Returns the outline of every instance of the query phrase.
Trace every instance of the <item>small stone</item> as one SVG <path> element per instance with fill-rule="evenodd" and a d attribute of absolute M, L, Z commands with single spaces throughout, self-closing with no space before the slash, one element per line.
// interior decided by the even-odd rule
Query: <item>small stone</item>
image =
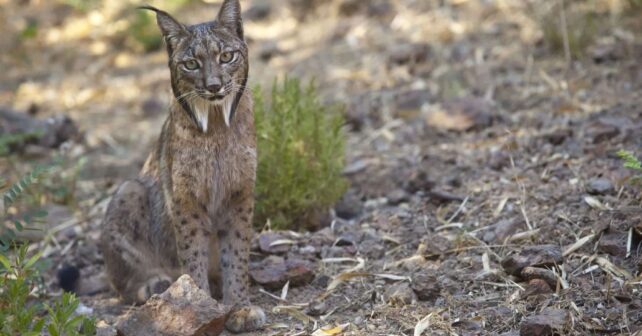
<path fill-rule="evenodd" d="M 546 282 L 550 288 L 556 288 L 558 280 L 554 272 L 550 270 L 544 268 L 534 267 L 525 267 L 521 272 L 521 277 L 526 280 L 540 279 Z"/>
<path fill-rule="evenodd" d="M 387 195 L 388 203 L 391 205 L 398 205 L 402 203 L 407 202 L 409 198 L 407 193 L 402 189 L 395 189 Z"/>
<path fill-rule="evenodd" d="M 586 186 L 586 189 L 589 194 L 596 195 L 602 195 L 609 194 L 615 191 L 614 187 L 610 180 L 603 178 L 594 178 L 589 181 Z"/>
<path fill-rule="evenodd" d="M 410 287 L 409 283 L 405 282 L 398 282 L 390 286 L 386 291 L 384 295 L 386 301 L 389 305 L 397 307 L 413 304 L 417 302 L 417 297 L 414 291 Z"/>
<path fill-rule="evenodd" d="M 293 245 L 293 238 L 290 234 L 286 232 L 274 231 L 268 231 L 260 234 L 258 238 L 258 243 L 260 251 L 265 253 L 272 254 L 278 254 L 285 253 L 289 251 Z"/>
<path fill-rule="evenodd" d="M 223 331 L 225 321 L 230 311 L 230 307 L 224 306 L 211 298 L 210 294 L 199 288 L 189 275 L 183 275 L 163 293 L 159 295 L 153 295 L 144 305 L 128 314 L 118 322 L 116 328 L 119 335 L 127 336 L 131 335 L 142 336 L 175 336 L 218 335 Z"/>
<path fill-rule="evenodd" d="M 308 304 L 308 306 L 305 311 L 307 315 L 312 316 L 320 316 L 326 313 L 328 310 L 327 303 L 326 305 L 325 301 L 320 301 L 315 299 Z"/>
<path fill-rule="evenodd" d="M 548 308 L 540 313 L 532 316 L 526 317 L 522 320 L 520 328 L 520 336 L 537 336 L 565 334 L 564 332 L 568 317 L 567 310 Z"/>
<path fill-rule="evenodd" d="M 525 226 L 523 220 L 516 218 L 507 219 L 501 220 L 487 229 L 482 237 L 482 240 L 488 243 L 497 243 L 501 244 L 509 237 L 515 233 L 520 227 Z"/>
<path fill-rule="evenodd" d="M 357 237 L 355 233 L 353 232 L 345 232 L 339 236 L 335 242 L 336 247 L 337 246 L 355 246 L 357 243 Z"/>
<path fill-rule="evenodd" d="M 548 294 L 553 293 L 553 291 L 546 281 L 542 279 L 533 279 L 529 281 L 525 291 L 522 297 L 527 297 L 535 295 L 544 295 Z"/>
<path fill-rule="evenodd" d="M 301 286 L 310 283 L 314 278 L 314 274 L 310 263 L 300 259 L 294 259 L 290 258 L 286 260 L 284 258 L 276 256 L 270 256 L 262 261 L 250 264 L 250 276 L 253 281 L 271 290 L 276 290 L 280 289 L 289 281 L 291 287 Z"/>
<path fill-rule="evenodd" d="M 363 210 L 363 205 L 360 199 L 355 190 L 349 189 L 341 198 L 336 204 L 334 208 L 337 216 L 344 219 L 353 219 L 359 216 Z"/>
<path fill-rule="evenodd" d="M 396 45 L 391 51 L 388 57 L 388 62 L 395 65 L 414 64 L 427 61 L 431 52 L 430 45 L 423 43 L 415 43 L 409 44 Z"/>
<path fill-rule="evenodd" d="M 528 266 L 535 267 L 548 267 L 561 264 L 563 263 L 562 251 L 559 246 L 550 244 L 546 245 L 541 245 L 526 247 L 520 252 L 506 257 L 501 263 L 506 272 L 512 275 L 520 276 L 523 269 Z"/>
<path fill-rule="evenodd" d="M 598 250 L 602 252 L 610 254 L 614 256 L 619 256 L 623 257 L 626 256 L 627 250 L 627 244 L 628 234 L 623 232 L 615 232 L 613 233 L 609 233 L 603 234 L 598 243 Z"/>
<path fill-rule="evenodd" d="M 491 126 L 493 122 L 493 113 L 494 109 L 490 103 L 484 99 L 473 97 L 463 97 L 443 104 L 441 109 L 434 109 L 427 115 L 426 120 L 427 125 L 438 129 L 442 129 L 452 131 L 462 131 L 479 130 Z"/>
<path fill-rule="evenodd" d="M 412 276 L 412 280 L 411 287 L 417 296 L 420 301 L 428 301 L 433 302 L 440 296 L 441 292 L 441 287 L 435 275 L 423 273 L 419 273 Z"/>

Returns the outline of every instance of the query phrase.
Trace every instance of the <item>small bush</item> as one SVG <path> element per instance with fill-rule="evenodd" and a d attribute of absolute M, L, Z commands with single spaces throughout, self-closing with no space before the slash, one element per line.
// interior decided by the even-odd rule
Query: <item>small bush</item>
<path fill-rule="evenodd" d="M 639 173 L 639 175 L 632 177 L 630 181 L 633 183 L 642 184 L 642 163 L 632 152 L 621 150 L 617 153 L 620 158 L 624 159 L 624 167 L 629 168 Z"/>
<path fill-rule="evenodd" d="M 14 216 L 13 222 L 14 228 L 5 227 L 8 220 L 7 211 L 8 207 L 12 206 L 24 193 L 27 188 L 36 183 L 41 176 L 48 172 L 50 167 L 39 166 L 5 191 L 0 199 L 0 233 L 0 335 L 19 335 L 32 336 L 41 335 L 44 331 L 53 336 L 73 336 L 96 335 L 94 319 L 83 316 L 74 315 L 79 303 L 73 294 L 65 293 L 62 297 L 55 300 L 51 306 L 42 303 L 44 293 L 40 271 L 46 264 L 39 253 L 29 256 L 27 244 L 17 241 L 15 231 L 19 232 L 29 228 L 36 219 L 47 214 L 42 211 L 30 212 L 21 216 Z M 4 188 L 5 183 L 0 180 L 0 188 Z"/>
<path fill-rule="evenodd" d="M 269 219 L 273 228 L 303 229 L 318 226 L 319 219 L 342 195 L 345 191 L 347 184 L 341 174 L 344 166 L 344 153 L 345 135 L 342 129 L 344 122 L 342 115 L 337 109 L 324 106 L 318 100 L 313 83 L 303 88 L 298 80 L 286 79 L 281 83 L 275 82 L 270 96 L 267 102 L 259 87 L 254 92 L 258 148 L 258 166 L 257 170 L 255 223 L 260 227 Z"/>

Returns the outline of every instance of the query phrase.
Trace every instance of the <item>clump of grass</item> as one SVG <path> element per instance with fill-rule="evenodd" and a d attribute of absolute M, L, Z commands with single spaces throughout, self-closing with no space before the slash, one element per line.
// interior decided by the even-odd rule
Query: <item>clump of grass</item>
<path fill-rule="evenodd" d="M 631 169 L 635 171 L 639 174 L 631 178 L 630 181 L 633 183 L 642 184 L 642 163 L 632 152 L 621 150 L 617 153 L 620 158 L 624 159 L 624 167 Z"/>
<path fill-rule="evenodd" d="M 587 47 L 591 45 L 595 39 L 597 33 L 598 23 L 594 13 L 587 12 L 582 10 L 574 10 L 571 2 L 566 2 L 571 4 L 565 10 L 566 25 L 564 27 L 560 15 L 561 8 L 558 4 L 542 15 L 539 20 L 543 35 L 544 42 L 550 50 L 557 54 L 561 55 L 565 54 L 565 41 L 567 38 L 569 56 L 577 59 L 582 58 Z"/>
<path fill-rule="evenodd" d="M 52 305 L 42 304 L 43 282 L 40 273 L 46 264 L 45 260 L 41 259 L 41 252 L 30 255 L 28 246 L 16 238 L 16 233 L 30 228 L 36 218 L 46 216 L 46 212 L 30 212 L 16 217 L 12 220 L 14 228 L 5 227 L 8 220 L 7 211 L 24 193 L 31 186 L 37 183 L 38 179 L 48 172 L 49 166 L 39 166 L 10 187 L 3 193 L 0 199 L 0 223 L 0 335 L 40 335 L 46 331 L 49 335 L 56 336 L 60 335 L 75 336 L 95 335 L 96 331 L 94 318 L 74 314 L 80 302 L 72 294 L 66 293 L 61 297 L 53 301 Z M 6 183 L 0 180 L 0 188 L 4 188 Z"/>
<path fill-rule="evenodd" d="M 337 108 L 324 106 L 319 102 L 313 82 L 303 88 L 299 80 L 286 78 L 282 83 L 274 82 L 271 94 L 267 100 L 259 87 L 254 92 L 258 148 L 258 166 L 257 170 L 255 223 L 260 227 L 270 220 L 272 228 L 283 229 L 301 229 L 319 226 L 319 219 L 343 194 L 347 186 L 346 180 L 341 175 L 344 164 L 344 153 L 345 135 L 342 128 L 344 121 L 342 115 Z"/>

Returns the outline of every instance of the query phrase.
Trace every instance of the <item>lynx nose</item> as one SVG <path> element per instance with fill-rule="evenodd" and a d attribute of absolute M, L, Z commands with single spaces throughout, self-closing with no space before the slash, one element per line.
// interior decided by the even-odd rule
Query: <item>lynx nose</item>
<path fill-rule="evenodd" d="M 222 86 L 222 83 L 220 79 L 216 77 L 215 77 L 207 80 L 206 84 L 206 88 L 209 92 L 214 93 L 214 94 L 219 92 Z"/>

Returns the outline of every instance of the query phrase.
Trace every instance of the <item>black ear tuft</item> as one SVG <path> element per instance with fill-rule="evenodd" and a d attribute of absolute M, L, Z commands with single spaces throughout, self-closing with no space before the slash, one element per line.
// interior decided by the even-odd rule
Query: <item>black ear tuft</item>
<path fill-rule="evenodd" d="M 234 32 L 242 39 L 244 38 L 243 25 L 241 15 L 241 8 L 239 0 L 224 0 L 222 5 L 218 14 L 217 20 L 219 24 L 229 29 Z"/>
<path fill-rule="evenodd" d="M 187 34 L 187 30 L 185 26 L 180 23 L 169 14 L 166 12 L 149 5 L 147 5 L 138 7 L 138 9 L 150 10 L 156 12 L 157 23 L 160 29 L 162 34 L 168 42 L 174 39 Z"/>

